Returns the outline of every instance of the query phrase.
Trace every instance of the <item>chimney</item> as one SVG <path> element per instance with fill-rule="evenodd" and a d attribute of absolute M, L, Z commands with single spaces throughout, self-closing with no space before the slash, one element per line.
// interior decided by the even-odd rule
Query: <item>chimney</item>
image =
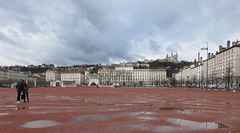
<path fill-rule="evenodd" d="M 208 53 L 208 58 L 206 59 L 210 59 L 211 57 L 210 58 L 211 53 Z"/>
<path fill-rule="evenodd" d="M 222 50 L 222 45 L 220 45 L 219 48 L 219 52 L 223 51 Z"/>
<path fill-rule="evenodd" d="M 232 42 L 232 46 L 236 45 L 235 44 L 235 42 Z"/>
<path fill-rule="evenodd" d="M 200 64 L 203 64 L 203 61 L 201 56 L 200 60 Z"/>
<path fill-rule="evenodd" d="M 212 59 L 214 57 L 214 53 L 212 53 L 211 56 Z"/>
<path fill-rule="evenodd" d="M 227 49 L 231 48 L 230 47 L 230 40 L 228 40 L 227 43 Z"/>
<path fill-rule="evenodd" d="M 197 62 L 195 58 L 194 62 L 195 68 L 197 66 Z"/>

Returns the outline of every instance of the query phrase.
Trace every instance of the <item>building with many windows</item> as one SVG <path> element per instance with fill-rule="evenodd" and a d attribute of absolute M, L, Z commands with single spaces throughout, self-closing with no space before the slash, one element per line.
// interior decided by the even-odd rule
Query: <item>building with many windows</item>
<path fill-rule="evenodd" d="M 61 72 L 54 69 L 49 69 L 51 70 L 47 70 L 46 73 L 46 81 L 52 81 L 61 80 Z"/>
<path fill-rule="evenodd" d="M 15 81 L 26 80 L 28 79 L 28 73 L 16 70 L 0 70 L 0 80 L 11 80 Z"/>
<path fill-rule="evenodd" d="M 201 63 L 203 65 L 194 66 L 196 67 L 191 68 L 191 83 L 198 81 L 199 85 L 201 82 L 201 86 L 210 88 L 214 88 L 238 91 L 240 88 L 240 41 L 237 40 L 236 42 L 232 42 L 232 46 L 230 45 L 230 41 L 227 41 L 227 47 L 222 47 L 222 45 L 219 46 L 219 51 L 216 52 L 216 54 L 208 54 L 208 58 Z"/>
<path fill-rule="evenodd" d="M 220 86 L 228 89 L 239 90 L 240 86 L 240 46 L 240 41 L 232 42 L 232 46 L 230 46 L 230 41 L 227 42 L 227 46 L 228 47 L 224 48 L 220 45 L 219 47 L 219 51 L 216 55 L 216 59 L 215 57 L 216 63 L 216 80 L 216 84 Z"/>
<path fill-rule="evenodd" d="M 175 84 L 177 84 L 177 86 L 186 87 L 190 85 L 191 77 L 191 66 L 187 66 L 183 68 L 182 68 L 176 73 L 175 73 L 172 75 L 173 79 L 174 81 L 175 79 Z"/>
<path fill-rule="evenodd" d="M 215 84 L 216 74 L 217 76 L 216 69 L 216 56 L 214 54 L 210 54 L 209 52 L 208 57 L 208 59 L 203 61 L 203 63 L 201 75 L 203 76 L 202 79 L 202 84 L 205 86 L 209 85 L 208 86 Z"/>
<path fill-rule="evenodd" d="M 28 73 L 26 72 L 19 71 L 19 69 L 15 69 L 9 70 L 3 68 L 1 69 L 0 70 L 0 87 L 8 87 L 15 88 L 16 83 L 22 80 L 23 80 L 27 81 L 28 79 Z"/>
<path fill-rule="evenodd" d="M 161 84 L 166 81 L 166 69 L 135 69 L 132 67 L 116 67 L 115 69 L 107 68 L 99 69 L 98 74 L 100 85 L 109 85 L 118 84 L 124 86 L 133 86 L 135 85 L 140 86 L 157 85 Z"/>
<path fill-rule="evenodd" d="M 7 75 L 7 79 L 18 80 L 28 80 L 28 73 L 20 71 L 8 70 Z"/>
<path fill-rule="evenodd" d="M 6 80 L 7 76 L 7 70 L 0 70 L 0 80 Z"/>
<path fill-rule="evenodd" d="M 70 81 L 75 83 L 76 85 L 77 86 L 84 85 L 85 81 L 85 74 L 83 72 L 77 71 L 71 71 L 69 72 L 63 72 L 61 75 L 61 81 Z"/>

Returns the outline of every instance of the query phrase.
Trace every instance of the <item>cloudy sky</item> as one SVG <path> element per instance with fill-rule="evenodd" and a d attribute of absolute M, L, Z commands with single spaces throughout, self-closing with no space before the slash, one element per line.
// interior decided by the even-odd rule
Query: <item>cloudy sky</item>
<path fill-rule="evenodd" d="M 240 38 L 240 0 L 38 0 L 0 0 L 0 65 L 26 65 L 30 64 L 37 65 L 45 63 L 59 65 L 104 64 L 110 64 L 124 62 L 132 62 L 147 59 L 161 59 L 166 57 L 166 54 L 178 53 L 180 60 L 185 60 L 192 61 L 196 58 L 201 47 L 206 47 L 208 41 L 210 52 L 216 52 L 219 45 L 226 46 L 227 40 L 234 41 Z M 205 59 L 206 51 L 201 51 L 201 54 Z"/>

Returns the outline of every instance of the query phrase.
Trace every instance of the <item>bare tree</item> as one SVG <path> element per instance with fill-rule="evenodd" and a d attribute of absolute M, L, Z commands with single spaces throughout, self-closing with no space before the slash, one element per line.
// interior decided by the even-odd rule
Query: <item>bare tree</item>
<path fill-rule="evenodd" d="M 194 86 L 196 86 L 196 82 L 197 76 L 195 75 L 193 75 L 192 80 L 192 86 L 196 87 Z"/>
<path fill-rule="evenodd" d="M 232 83 L 233 74 L 232 67 L 231 65 L 230 67 L 230 62 L 226 67 L 224 79 L 227 81 L 227 91 L 231 90 L 230 89 L 230 83 Z M 225 87 L 226 87 L 226 86 L 225 85 Z"/>
<path fill-rule="evenodd" d="M 204 76 L 205 76 L 203 71 L 201 71 L 201 78 L 200 79 L 201 87 L 199 87 L 203 89 L 204 88 L 203 84 L 205 79 L 204 80 Z"/>
<path fill-rule="evenodd" d="M 12 79 L 6 79 L 4 80 L 0 80 L 0 87 L 11 87 L 11 84 L 15 83 L 20 82 L 20 80 Z"/>
<path fill-rule="evenodd" d="M 215 70 L 214 70 L 211 75 L 211 82 L 212 88 L 211 88 L 212 90 L 214 85 L 217 86 L 217 75 Z"/>
<path fill-rule="evenodd" d="M 177 82 L 174 76 L 171 81 L 172 86 L 176 86 Z M 159 83 L 159 85 L 160 85 L 160 84 Z"/>

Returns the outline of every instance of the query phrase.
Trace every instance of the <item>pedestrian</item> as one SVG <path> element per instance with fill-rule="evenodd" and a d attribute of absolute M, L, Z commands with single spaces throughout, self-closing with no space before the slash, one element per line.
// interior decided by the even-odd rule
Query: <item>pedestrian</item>
<path fill-rule="evenodd" d="M 26 82 L 24 82 L 23 85 L 23 98 L 25 103 L 26 101 L 26 96 L 27 98 L 27 102 L 29 102 L 29 98 L 28 91 L 29 88 Z"/>
<path fill-rule="evenodd" d="M 23 86 L 24 80 L 21 81 L 23 82 L 18 82 L 17 86 L 16 84 L 17 94 L 17 103 L 21 103 L 20 99 L 21 93 L 23 90 Z"/>

